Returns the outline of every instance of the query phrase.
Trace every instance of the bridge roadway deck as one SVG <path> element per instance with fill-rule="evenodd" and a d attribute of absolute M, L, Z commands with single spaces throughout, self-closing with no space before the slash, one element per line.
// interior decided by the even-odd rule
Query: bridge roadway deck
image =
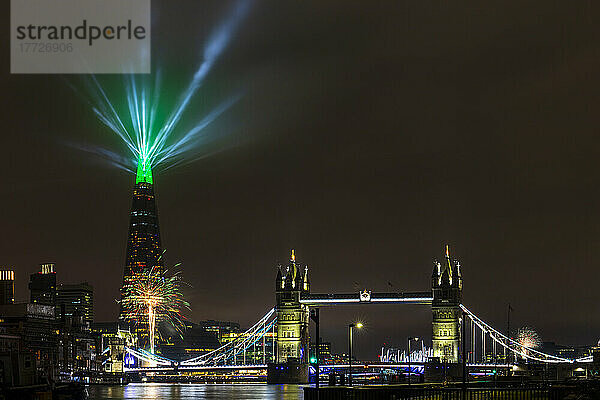
<path fill-rule="evenodd" d="M 205 371 L 248 370 L 257 370 L 266 369 L 268 365 L 262 364 L 255 365 L 232 365 L 210 366 L 201 365 L 195 366 L 180 366 L 176 369 L 180 372 Z M 359 362 L 351 364 L 358 369 L 362 368 L 389 368 L 393 369 L 398 368 L 403 369 L 408 367 L 409 363 L 372 363 Z M 174 372 L 176 367 L 165 366 L 163 367 L 149 367 L 127 368 L 125 373 L 148 372 Z M 467 363 L 468 368 L 510 368 L 510 365 L 502 364 Z M 349 364 L 321 364 L 319 370 L 340 369 L 348 368 Z M 413 367 L 422 367 L 424 363 L 415 361 L 410 364 Z"/>
<path fill-rule="evenodd" d="M 262 364 L 257 364 L 253 365 L 222 365 L 218 366 L 194 365 L 184 366 L 180 365 L 177 369 L 179 372 L 192 371 L 230 370 L 251 370 L 266 369 L 268 365 Z M 359 362 L 355 364 L 353 362 L 353 367 L 360 368 L 404 368 L 409 367 L 407 363 L 384 364 L 380 363 L 363 363 Z M 173 372 L 176 368 L 173 366 L 162 366 L 160 367 L 149 367 L 127 368 L 125 372 L 127 373 L 144 372 Z M 335 368 L 348 368 L 348 364 L 327 364 L 323 365 L 320 365 L 320 370 Z M 424 363 L 414 362 L 410 364 L 415 367 L 423 364 Z"/>
<path fill-rule="evenodd" d="M 300 301 L 303 304 L 311 306 L 330 306 L 342 304 L 414 304 L 431 305 L 433 299 L 431 290 L 426 292 L 405 292 L 391 293 L 369 292 L 368 296 L 361 293 L 320 294 L 303 294 Z"/>

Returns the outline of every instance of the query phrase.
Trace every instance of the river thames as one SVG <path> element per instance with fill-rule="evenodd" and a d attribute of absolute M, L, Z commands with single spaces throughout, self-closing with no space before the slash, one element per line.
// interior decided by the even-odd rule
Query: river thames
<path fill-rule="evenodd" d="M 144 399 L 161 400 L 206 399 L 236 399 L 245 400 L 256 399 L 279 400 L 294 400 L 303 398 L 303 391 L 301 386 L 297 385 L 238 384 L 184 384 L 135 383 L 122 386 L 88 386 L 89 400 L 140 400 Z"/>

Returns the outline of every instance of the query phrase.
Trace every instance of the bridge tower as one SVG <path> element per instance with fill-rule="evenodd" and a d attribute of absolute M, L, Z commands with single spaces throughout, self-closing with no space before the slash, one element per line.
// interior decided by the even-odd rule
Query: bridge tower
<path fill-rule="evenodd" d="M 442 362 L 454 363 L 458 363 L 459 359 L 461 311 L 460 306 L 462 299 L 462 285 L 463 285 L 459 261 L 450 258 L 448 246 L 446 246 L 446 251 L 445 258 L 442 263 L 436 261 L 434 267 L 432 277 L 432 289 L 433 295 L 432 310 L 433 314 L 432 329 L 432 344 L 434 356 Z"/>
<path fill-rule="evenodd" d="M 294 250 L 292 250 L 290 260 L 284 274 L 280 265 L 276 279 L 277 340 L 275 359 L 275 363 L 268 366 L 268 375 L 267 379 L 269 383 L 308 383 L 309 334 L 309 307 L 300 303 L 302 293 L 309 293 L 310 287 L 308 276 L 308 266 L 304 267 L 303 272 L 297 263 Z"/>

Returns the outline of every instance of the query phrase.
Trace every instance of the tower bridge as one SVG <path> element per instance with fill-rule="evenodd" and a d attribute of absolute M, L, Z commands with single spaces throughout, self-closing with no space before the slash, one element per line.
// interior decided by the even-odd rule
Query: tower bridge
<path fill-rule="evenodd" d="M 308 369 L 301 366 L 308 365 L 309 334 L 308 329 L 310 307 L 315 307 L 348 304 L 415 304 L 430 305 L 433 313 L 432 332 L 432 345 L 434 357 L 444 362 L 459 364 L 460 319 L 462 314 L 460 307 L 462 296 L 462 279 L 459 262 L 450 258 L 447 246 L 444 263 L 436 262 L 432 273 L 432 292 L 384 293 L 376 293 L 364 290 L 356 294 L 310 294 L 310 284 L 307 266 L 303 270 L 297 265 L 293 249 L 285 274 L 279 267 L 276 279 L 276 308 L 278 322 L 277 329 L 276 364 L 285 365 L 284 369 L 273 367 L 269 369 L 271 381 L 302 382 L 308 380 Z"/>
<path fill-rule="evenodd" d="M 376 292 L 365 290 L 355 293 L 311 293 L 308 267 L 301 268 L 297 263 L 294 250 L 285 271 L 279 266 L 275 282 L 275 306 L 235 340 L 203 355 L 182 361 L 171 360 L 142 349 L 126 348 L 127 353 L 139 362 L 125 368 L 126 372 L 148 372 L 268 369 L 268 382 L 279 383 L 308 383 L 309 365 L 309 325 L 311 308 L 352 305 L 397 304 L 413 304 L 431 307 L 432 315 L 432 357 L 426 360 L 415 360 L 408 353 L 405 360 L 397 360 L 393 365 L 381 363 L 373 364 L 356 363 L 365 367 L 392 368 L 402 368 L 405 364 L 436 365 L 443 362 L 455 376 L 462 374 L 462 367 L 467 368 L 507 368 L 518 359 L 530 362 L 550 364 L 574 364 L 591 362 L 593 358 L 569 359 L 545 353 L 526 346 L 501 333 L 478 317 L 462 303 L 463 278 L 460 263 L 451 257 L 447 248 L 442 262 L 435 262 L 431 278 L 431 290 L 416 292 Z M 336 366 L 322 365 L 320 370 L 334 368 Z"/>

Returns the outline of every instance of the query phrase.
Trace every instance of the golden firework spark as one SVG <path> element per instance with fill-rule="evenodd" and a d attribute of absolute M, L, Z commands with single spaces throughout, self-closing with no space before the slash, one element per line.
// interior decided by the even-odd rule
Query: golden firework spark
<path fill-rule="evenodd" d="M 152 268 L 149 272 L 137 275 L 131 284 L 127 288 L 121 301 L 126 319 L 134 321 L 137 323 L 148 322 L 150 352 L 154 354 L 156 326 L 156 322 L 165 322 L 171 325 L 181 334 L 184 327 L 181 314 L 181 310 L 190 308 L 189 303 L 185 300 L 181 289 L 184 283 L 179 273 L 168 276 L 167 271 L 162 272 L 157 268 Z"/>

